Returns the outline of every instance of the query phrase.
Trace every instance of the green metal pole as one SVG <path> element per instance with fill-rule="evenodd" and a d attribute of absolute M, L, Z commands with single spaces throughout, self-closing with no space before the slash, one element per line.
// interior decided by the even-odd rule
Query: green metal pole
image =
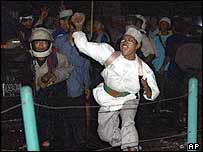
<path fill-rule="evenodd" d="M 198 93 L 197 84 L 197 79 L 195 78 L 191 78 L 189 81 L 189 89 L 188 106 L 188 128 L 187 132 L 188 138 L 187 137 L 188 144 L 193 144 L 197 142 L 197 110 L 198 112 L 197 107 L 197 91 Z M 189 149 L 188 150 L 189 152 Z"/>
<path fill-rule="evenodd" d="M 37 130 L 36 125 L 35 113 L 33 103 L 32 90 L 29 86 L 25 86 L 20 89 L 21 99 L 22 107 L 23 117 L 25 132 L 26 137 L 27 149 L 29 151 L 39 151 L 39 146 Z"/>

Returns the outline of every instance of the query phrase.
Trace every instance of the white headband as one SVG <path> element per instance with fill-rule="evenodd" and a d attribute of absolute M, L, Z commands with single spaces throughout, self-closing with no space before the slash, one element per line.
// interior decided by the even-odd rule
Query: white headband
<path fill-rule="evenodd" d="M 22 17 L 20 17 L 20 22 L 24 19 L 28 19 L 26 20 L 30 19 L 33 20 L 33 16 L 31 14 L 30 16 Z"/>

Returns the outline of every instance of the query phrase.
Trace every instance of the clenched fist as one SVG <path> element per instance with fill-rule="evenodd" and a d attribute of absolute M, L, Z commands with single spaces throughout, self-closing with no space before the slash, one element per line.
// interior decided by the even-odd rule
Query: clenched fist
<path fill-rule="evenodd" d="M 55 82 L 56 80 L 56 75 L 55 77 L 54 73 L 49 72 L 44 75 L 39 79 L 38 80 L 38 84 L 41 88 L 45 88 L 49 86 L 50 84 Z"/>
<path fill-rule="evenodd" d="M 75 13 L 74 14 L 71 18 L 71 21 L 74 25 L 76 29 L 76 31 L 81 31 L 84 23 L 85 21 L 85 15 L 82 13 L 77 12 Z"/>
<path fill-rule="evenodd" d="M 144 92 L 148 98 L 151 98 L 152 94 L 151 88 L 149 86 L 147 82 L 147 79 L 143 80 L 145 79 L 141 79 L 141 82 L 143 86 Z"/>

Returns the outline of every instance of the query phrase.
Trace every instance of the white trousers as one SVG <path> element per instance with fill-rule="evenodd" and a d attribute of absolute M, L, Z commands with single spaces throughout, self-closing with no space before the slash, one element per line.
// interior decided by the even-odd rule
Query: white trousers
<path fill-rule="evenodd" d="M 98 112 L 98 127 L 97 131 L 99 136 L 102 140 L 107 142 L 114 147 L 117 146 L 121 146 L 121 150 L 126 150 L 127 147 L 138 147 L 138 133 L 135 127 L 135 117 L 140 99 L 133 99 L 135 100 L 130 100 L 126 102 L 123 106 L 121 110 L 115 111 L 109 112 L 111 111 L 105 111 L 105 108 L 101 107 Z M 121 119 L 122 125 L 121 123 L 121 128 L 119 128 L 120 119 L 119 118 L 119 114 Z"/>

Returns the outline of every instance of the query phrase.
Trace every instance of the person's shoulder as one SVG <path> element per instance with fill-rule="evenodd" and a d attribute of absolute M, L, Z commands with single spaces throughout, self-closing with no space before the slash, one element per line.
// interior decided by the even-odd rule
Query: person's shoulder
<path fill-rule="evenodd" d="M 68 33 L 63 29 L 61 28 L 56 29 L 55 31 L 53 31 L 52 35 L 54 39 L 61 38 L 65 37 Z"/>

